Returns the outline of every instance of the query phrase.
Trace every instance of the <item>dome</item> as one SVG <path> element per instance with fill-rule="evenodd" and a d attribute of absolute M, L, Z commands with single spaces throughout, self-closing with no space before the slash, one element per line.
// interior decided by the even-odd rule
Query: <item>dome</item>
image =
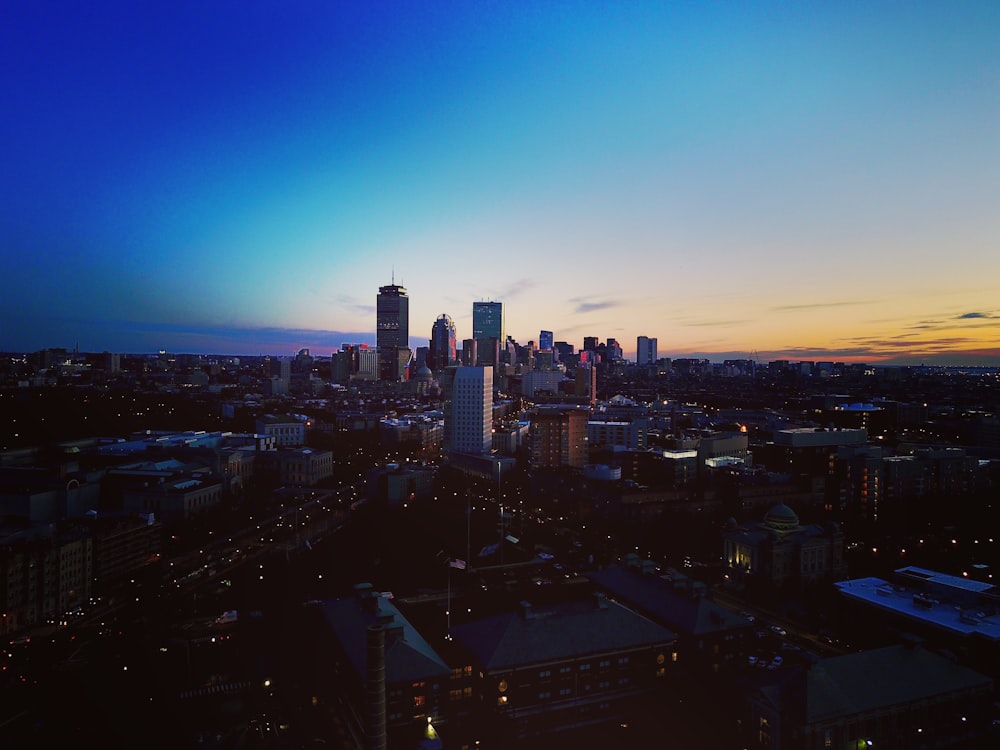
<path fill-rule="evenodd" d="M 425 381 L 429 381 L 433 379 L 433 374 L 431 370 L 425 364 L 418 369 L 416 376 L 418 380 Z"/>
<path fill-rule="evenodd" d="M 778 531 L 795 529 L 799 524 L 799 519 L 793 510 L 785 504 L 778 504 L 771 509 L 766 515 L 763 522 L 768 526 Z"/>

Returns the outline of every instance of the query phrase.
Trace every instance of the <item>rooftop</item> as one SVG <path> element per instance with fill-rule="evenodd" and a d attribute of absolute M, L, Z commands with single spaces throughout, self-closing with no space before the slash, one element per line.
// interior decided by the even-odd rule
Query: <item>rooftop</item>
<path fill-rule="evenodd" d="M 943 601 L 925 594 L 918 589 L 891 583 L 875 576 L 839 582 L 835 584 L 842 594 L 856 601 L 862 602 L 882 610 L 923 622 L 963 636 L 975 634 L 991 640 L 1000 640 L 1000 614 L 993 605 L 987 608 L 973 607 L 964 608 L 949 601 Z"/>
<path fill-rule="evenodd" d="M 510 612 L 452 627 L 452 634 L 456 641 L 473 652 L 481 665 L 487 669 L 499 669 L 579 658 L 626 649 L 669 643 L 677 639 L 674 633 L 622 605 L 598 595 L 594 599 L 560 603 L 534 607 L 524 601 L 520 612 Z"/>
<path fill-rule="evenodd" d="M 977 688 L 989 688 L 992 683 L 990 678 L 918 646 L 898 645 L 885 648 L 824 659 L 810 669 L 807 678 L 806 710 L 809 723 L 874 711 L 889 706 L 913 703 L 940 695 Z"/>

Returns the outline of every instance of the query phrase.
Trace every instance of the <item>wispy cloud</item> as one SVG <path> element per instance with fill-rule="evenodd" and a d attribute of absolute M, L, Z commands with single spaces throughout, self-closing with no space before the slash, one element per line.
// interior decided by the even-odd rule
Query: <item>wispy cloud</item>
<path fill-rule="evenodd" d="M 692 327 L 705 327 L 728 326 L 742 325 L 750 321 L 746 320 L 719 320 L 715 321 L 700 321 L 686 322 L 681 325 Z"/>
<path fill-rule="evenodd" d="M 969 312 L 956 316 L 955 319 L 960 320 L 985 319 L 1000 319 L 1000 316 L 988 313 L 980 312 Z"/>
<path fill-rule="evenodd" d="M 575 303 L 574 313 L 581 314 L 593 312 L 619 307 L 620 303 L 615 301 L 584 301 L 578 299 L 570 301 Z"/>
<path fill-rule="evenodd" d="M 856 301 L 845 301 L 821 302 L 774 306 L 770 310 L 777 311 L 797 311 L 811 309 L 821 309 L 862 305 L 871 304 L 871 300 L 860 300 Z"/>
<path fill-rule="evenodd" d="M 537 282 L 530 278 L 519 278 L 511 283 L 509 286 L 502 290 L 499 299 L 502 301 L 513 299 L 538 286 Z"/>

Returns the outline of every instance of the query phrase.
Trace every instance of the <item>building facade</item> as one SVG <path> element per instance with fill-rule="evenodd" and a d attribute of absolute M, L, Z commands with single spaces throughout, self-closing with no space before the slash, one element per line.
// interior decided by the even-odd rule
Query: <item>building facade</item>
<path fill-rule="evenodd" d="M 428 366 L 433 370 L 439 370 L 457 364 L 457 345 L 456 328 L 452 319 L 446 314 L 441 314 L 436 320 L 432 327 L 429 350 L 430 360 Z"/>
<path fill-rule="evenodd" d="M 738 525 L 732 518 L 723 533 L 724 546 L 723 555 L 730 583 L 735 586 L 758 584 L 776 588 L 791 586 L 804 586 L 826 580 L 839 580 L 846 576 L 846 563 L 844 557 L 844 534 L 836 523 L 802 526 L 793 510 L 784 504 L 778 504 L 769 511 L 762 522 Z"/>
<path fill-rule="evenodd" d="M 448 447 L 451 452 L 479 455 L 490 453 L 492 446 L 492 411 L 493 407 L 492 370 L 486 367 L 476 367 L 458 366 L 455 371 L 450 407 L 445 426 L 448 437 Z"/>
<path fill-rule="evenodd" d="M 400 360 L 402 351 L 407 351 L 406 359 L 409 360 L 409 301 L 406 289 L 393 283 L 379 288 L 376 310 L 376 342 L 379 353 L 379 376 L 381 380 L 398 381 L 401 376 Z"/>
<path fill-rule="evenodd" d="M 657 352 L 657 339 L 644 336 L 637 336 L 637 350 L 636 361 L 638 365 L 650 365 L 656 363 L 658 357 Z"/>
<path fill-rule="evenodd" d="M 558 405 L 539 405 L 530 411 L 530 464 L 532 468 L 553 468 L 566 467 L 583 469 L 588 460 L 587 426 L 591 410 L 585 407 Z"/>
<path fill-rule="evenodd" d="M 495 339 L 499 342 L 505 342 L 505 333 L 503 303 L 490 301 L 473 302 L 473 339 Z"/>

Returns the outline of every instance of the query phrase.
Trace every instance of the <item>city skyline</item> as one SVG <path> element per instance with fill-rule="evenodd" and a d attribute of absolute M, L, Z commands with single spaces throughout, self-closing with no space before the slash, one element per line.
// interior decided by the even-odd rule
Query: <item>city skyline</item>
<path fill-rule="evenodd" d="M 546 330 L 579 348 L 585 335 L 619 340 L 631 360 L 638 334 L 658 339 L 658 356 L 859 361 L 899 364 L 1000 364 L 1000 312 L 995 279 L 1000 277 L 1000 100 L 999 7 L 982 3 L 705 4 L 690 8 L 657 4 L 529 3 L 503 8 L 479 3 L 248 6 L 244 4 L 68 7 L 42 2 L 7 10 L 0 34 L 6 113 L 0 120 L 6 178 L 0 185 L 0 256 L 9 275 L 0 303 L 0 350 L 25 352 L 53 346 L 95 351 L 238 354 L 331 353 L 345 343 L 375 343 L 377 289 L 393 282 L 409 290 L 410 346 L 427 345 L 433 323 L 443 313 L 453 318 L 459 341 L 472 335 L 472 302 L 502 301 L 507 332 L 522 344 Z"/>

